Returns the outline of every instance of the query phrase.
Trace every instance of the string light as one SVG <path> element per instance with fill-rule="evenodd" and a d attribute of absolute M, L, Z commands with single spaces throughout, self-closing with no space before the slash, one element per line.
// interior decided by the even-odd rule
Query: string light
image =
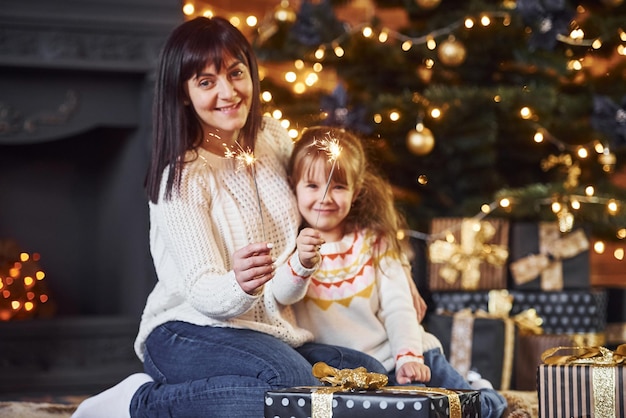
<path fill-rule="evenodd" d="M 49 301 L 45 284 L 40 282 L 45 278 L 45 273 L 39 268 L 37 261 L 41 258 L 38 253 L 31 254 L 24 252 L 17 254 L 12 254 L 12 248 L 6 253 L 0 254 L 4 258 L 8 260 L 15 256 L 18 259 L 5 268 L 0 266 L 0 294 L 2 298 L 0 300 L 0 321 L 8 321 L 16 318 L 25 319 L 41 313 L 39 307 Z"/>
<path fill-rule="evenodd" d="M 471 30 L 478 24 L 483 27 L 487 27 L 499 20 L 504 27 L 511 24 L 511 14 L 507 12 L 499 12 L 487 13 L 483 12 L 475 16 L 466 16 L 450 24 L 431 31 L 421 36 L 408 36 L 398 31 L 385 27 L 377 28 L 368 23 L 357 24 L 347 28 L 345 32 L 333 40 L 316 46 L 313 54 L 317 61 L 312 70 L 318 73 L 324 68 L 321 63 L 326 57 L 326 49 L 331 48 L 337 58 L 341 58 L 346 54 L 341 44 L 349 37 L 358 33 L 365 38 L 382 43 L 396 41 L 403 51 L 407 52 L 420 45 L 432 51 L 438 48 L 437 39 L 444 38 L 461 29 Z M 610 172 L 615 164 L 614 155 L 596 139 L 587 144 L 572 146 L 554 137 L 544 127 L 539 127 L 535 133 L 533 138 L 536 143 L 549 142 L 555 145 L 561 152 L 569 152 L 581 159 L 588 158 L 591 149 L 595 150 L 605 172 Z M 585 196 L 570 195 L 565 197 L 569 204 L 565 206 L 561 205 L 561 210 L 569 208 L 576 210 L 580 209 L 582 203 L 605 203 L 609 213 L 617 213 L 622 206 L 618 201 L 610 205 L 606 199 L 595 197 L 595 190 L 591 184 L 585 190 Z M 604 45 L 600 38 L 586 39 L 583 29 L 575 26 L 568 35 L 556 35 L 556 41 L 573 46 L 588 46 L 598 50 Z M 294 91 L 299 94 L 316 84 L 319 77 L 306 73 L 301 82 L 289 74 Z M 226 15 L 232 12 L 202 9 L 190 1 L 183 5 L 183 13 L 190 18 L 195 14 Z M 253 16 L 233 16 L 232 22 L 238 26 L 244 21 L 250 28 L 258 25 L 258 19 Z M 520 108 L 520 115 L 523 119 L 531 121 L 537 118 L 530 107 Z M 568 63 L 568 68 L 573 71 L 583 70 L 583 62 L 579 59 L 571 59 Z M 443 114 L 441 108 L 428 105 L 430 118 L 441 118 Z M 403 115 L 395 110 L 388 113 L 390 122 L 399 121 Z M 426 57 L 422 64 L 424 69 L 432 69 L 436 61 Z M 497 205 L 503 209 L 511 209 L 514 203 L 511 199 L 504 205 L 505 199 L 501 199 Z M 383 122 L 384 111 L 371 116 L 374 123 L 379 124 Z M 272 100 L 272 94 L 263 92 L 263 101 L 269 104 Z M 626 55 L 626 46 L 617 45 L 617 54 Z M 619 29 L 618 34 L 622 42 L 626 42 L 626 31 Z M 282 112 L 276 108 L 271 115 L 280 120 Z M 290 128 L 289 133 L 293 139 L 299 134 L 296 128 Z M 289 3 L 283 0 L 282 5 Z M 495 97 L 493 101 L 500 102 Z"/>

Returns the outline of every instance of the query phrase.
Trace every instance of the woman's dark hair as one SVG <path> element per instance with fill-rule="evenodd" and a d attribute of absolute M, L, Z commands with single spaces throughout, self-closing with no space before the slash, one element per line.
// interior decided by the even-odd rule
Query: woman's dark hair
<path fill-rule="evenodd" d="M 157 203 L 164 169 L 169 168 L 165 193 L 165 198 L 169 198 L 173 190 L 180 182 L 185 153 L 196 148 L 202 138 L 202 127 L 192 107 L 185 104 L 189 100 L 184 86 L 187 81 L 199 74 L 209 65 L 214 65 L 218 69 L 222 68 L 225 59 L 231 57 L 239 60 L 249 68 L 253 85 L 252 105 L 246 122 L 241 132 L 240 138 L 242 147 L 253 151 L 256 137 L 261 126 L 260 85 L 257 62 L 251 45 L 244 35 L 227 20 L 220 17 L 198 17 L 181 24 L 173 31 L 167 40 L 161 53 L 157 70 L 153 108 L 153 141 L 152 154 L 146 178 L 146 191 L 151 202 Z"/>

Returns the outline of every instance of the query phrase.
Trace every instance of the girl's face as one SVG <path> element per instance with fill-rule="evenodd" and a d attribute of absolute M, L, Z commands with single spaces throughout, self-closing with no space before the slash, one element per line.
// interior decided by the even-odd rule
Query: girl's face
<path fill-rule="evenodd" d="M 223 68 L 218 69 L 212 64 L 208 65 L 202 72 L 187 81 L 186 86 L 191 105 L 203 125 L 205 139 L 209 138 L 209 133 L 219 137 L 223 143 L 231 144 L 235 140 L 239 131 L 246 123 L 251 105 L 253 90 L 253 85 L 249 68 L 239 60 L 232 58 L 224 60 Z"/>
<path fill-rule="evenodd" d="M 297 182 L 295 190 L 297 199 L 298 208 L 304 219 L 308 225 L 319 230 L 326 243 L 340 241 L 343 236 L 343 222 L 349 213 L 353 199 L 355 191 L 352 185 L 337 183 L 331 180 L 328 190 L 323 197 L 328 180 L 325 168 L 327 163 L 322 159 L 316 159 L 309 170 L 304 170 L 302 178 Z"/>

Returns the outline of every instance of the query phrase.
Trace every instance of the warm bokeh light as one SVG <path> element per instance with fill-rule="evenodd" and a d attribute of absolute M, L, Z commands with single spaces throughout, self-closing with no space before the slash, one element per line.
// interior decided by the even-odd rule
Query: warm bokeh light
<path fill-rule="evenodd" d="M 595 241 L 593 245 L 594 252 L 595 252 L 598 254 L 603 254 L 605 250 L 605 243 L 602 241 Z"/>
<path fill-rule="evenodd" d="M 182 10 L 185 15 L 189 16 L 193 15 L 195 11 L 195 7 L 193 3 L 186 3 L 185 5 L 184 3 Z"/>

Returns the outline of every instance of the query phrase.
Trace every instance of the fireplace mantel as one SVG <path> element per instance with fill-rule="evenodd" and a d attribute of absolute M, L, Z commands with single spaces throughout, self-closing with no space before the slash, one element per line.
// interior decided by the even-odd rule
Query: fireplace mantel
<path fill-rule="evenodd" d="M 141 126 L 141 103 L 150 93 L 150 79 L 163 41 L 174 26 L 182 21 L 181 3 L 173 0 L 131 0 L 125 1 L 103 0 L 31 0 L 23 2 L 5 2 L 0 12 L 0 144 L 20 144 L 46 141 L 86 131 L 95 126 Z"/>
<path fill-rule="evenodd" d="M 0 12 L 0 67 L 76 69 L 121 72 L 146 72 L 151 70 L 165 35 L 182 19 L 181 5 L 180 1 L 164 0 L 54 0 L 5 1 Z"/>

